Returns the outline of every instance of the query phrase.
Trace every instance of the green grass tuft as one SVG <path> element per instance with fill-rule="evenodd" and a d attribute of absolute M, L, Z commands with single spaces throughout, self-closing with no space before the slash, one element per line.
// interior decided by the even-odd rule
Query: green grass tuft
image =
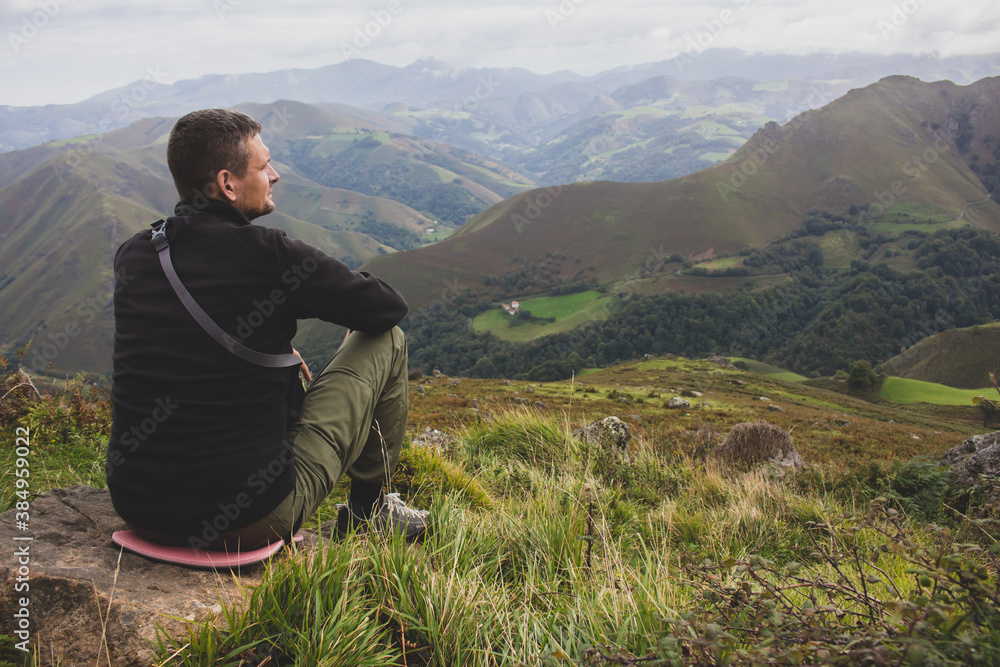
<path fill-rule="evenodd" d="M 468 426 L 461 436 L 466 452 L 473 461 L 483 457 L 494 457 L 500 460 L 512 460 L 544 468 L 561 466 L 578 446 L 562 428 L 528 410 L 517 410 L 500 416 L 490 422 L 480 422 Z"/>

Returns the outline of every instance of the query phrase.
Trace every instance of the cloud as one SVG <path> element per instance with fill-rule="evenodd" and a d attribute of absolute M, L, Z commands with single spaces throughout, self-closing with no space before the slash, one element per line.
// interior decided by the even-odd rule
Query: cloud
<path fill-rule="evenodd" d="M 1000 9 L 990 0 L 969 0 L 954 5 L 943 0 L 845 0 L 836 4 L 823 0 L 679 0 L 664 4 L 633 0 L 502 0 L 481 5 L 458 0 L 366 0 L 361 2 L 306 0 L 277 3 L 254 0 L 174 0 L 162 3 L 128 3 L 121 0 L 6 0 L 0 10 L 0 80 L 0 103 L 25 104 L 74 101 L 139 78 L 147 65 L 158 65 L 174 79 L 193 78 L 209 73 L 241 73 L 317 67 L 340 62 L 359 31 L 372 33 L 361 57 L 400 66 L 422 58 L 437 58 L 459 66 L 520 66 L 542 74 L 566 68 L 586 75 L 614 67 L 666 59 L 688 50 L 692 39 L 710 40 L 711 45 L 760 53 L 869 52 L 882 54 L 937 52 L 943 55 L 995 53 L 1000 42 Z M 880 30 L 880 21 L 893 27 Z"/>

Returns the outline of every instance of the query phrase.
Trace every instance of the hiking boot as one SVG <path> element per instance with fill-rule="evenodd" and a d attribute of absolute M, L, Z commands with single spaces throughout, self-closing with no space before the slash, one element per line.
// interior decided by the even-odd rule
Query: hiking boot
<path fill-rule="evenodd" d="M 338 515 L 337 522 L 338 533 L 341 539 L 351 532 L 363 532 L 371 530 L 385 534 L 401 534 L 409 541 L 421 538 L 427 530 L 429 521 L 429 512 L 425 510 L 418 510 L 408 507 L 397 493 L 384 494 L 384 499 L 381 505 L 373 514 L 370 519 L 361 518 L 352 512 L 347 504 L 337 504 Z"/>

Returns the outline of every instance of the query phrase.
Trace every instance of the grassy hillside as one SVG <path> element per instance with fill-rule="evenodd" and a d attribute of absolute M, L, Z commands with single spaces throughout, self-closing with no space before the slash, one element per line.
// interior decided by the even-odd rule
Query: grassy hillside
<path fill-rule="evenodd" d="M 932 382 L 890 376 L 884 378 L 878 397 L 891 404 L 914 404 L 919 403 L 936 406 L 958 406 L 967 407 L 973 405 L 973 399 L 978 396 L 993 397 L 995 390 L 992 386 L 978 389 L 963 389 Z M 731 358 L 730 361 L 742 363 L 740 367 L 773 380 L 796 383 L 808 382 L 807 386 L 832 388 L 844 392 L 849 391 L 845 381 L 832 380 L 828 378 L 809 381 L 806 377 L 766 363 L 750 359 Z"/>
<path fill-rule="evenodd" d="M 329 522 L 348 489 L 344 480 L 305 527 L 323 534 L 322 545 L 278 557 L 246 598 L 192 624 L 189 635 L 162 639 L 159 656 L 165 664 L 222 666 L 234 663 L 373 665 L 630 664 L 826 664 L 862 664 L 874 657 L 886 664 L 906 664 L 915 655 L 933 655 L 946 664 L 990 664 L 1000 656 L 995 562 L 980 545 L 993 544 L 995 529 L 954 511 L 945 472 L 930 461 L 977 429 L 971 409 L 875 405 L 839 394 L 692 360 L 665 357 L 607 369 L 574 383 L 500 383 L 482 380 L 424 377 L 411 381 L 409 442 L 389 486 L 413 505 L 432 510 L 431 534 L 421 543 L 357 535 L 338 541 Z M 64 394 L 38 398 L 25 386 L 0 400 L 3 463 L 14 470 L 13 424 L 29 428 L 33 447 L 31 492 L 83 482 L 103 488 L 103 456 L 110 416 L 107 396 L 72 381 Z M 799 470 L 729 468 L 712 454 L 734 425 L 762 418 L 788 432 L 806 464 Z M 614 414 L 628 423 L 632 439 L 623 450 L 584 441 L 574 429 Z M 705 393 L 687 409 L 667 409 L 666 401 L 687 388 Z M 16 501 L 15 476 L 0 479 L 0 510 Z M 416 445 L 426 428 L 442 431 L 437 445 Z M 913 629 L 899 632 L 899 609 L 905 609 Z M 10 372 L 4 379 L 4 390 L 25 379 Z"/>
<path fill-rule="evenodd" d="M 745 359 L 734 357 L 729 360 L 735 362 L 742 362 L 749 371 L 765 376 L 772 379 L 788 382 L 801 382 L 806 380 L 806 377 L 764 362 L 751 359 Z"/>
<path fill-rule="evenodd" d="M 888 375 L 968 389 L 990 386 L 989 373 L 1000 373 L 1000 326 L 993 325 L 947 330 L 924 338 L 895 357 L 883 363 L 880 369 Z"/>
<path fill-rule="evenodd" d="M 993 397 L 995 390 L 991 387 L 976 389 L 961 389 L 931 382 L 893 377 L 887 377 L 884 382 L 879 395 L 885 400 L 896 403 L 925 403 L 937 405 L 945 405 L 968 406 L 973 404 L 973 399 L 977 396 Z"/>
<path fill-rule="evenodd" d="M 532 191 L 509 198 L 479 215 L 448 240 L 430 247 L 371 261 L 371 269 L 402 286 L 410 302 L 417 306 L 431 303 L 447 279 L 474 290 L 506 273 L 516 260 L 528 266 L 549 264 L 553 283 L 579 276 L 605 284 L 637 274 L 645 261 L 675 254 L 702 260 L 762 245 L 798 229 L 811 209 L 824 209 L 866 224 L 895 225 L 936 225 L 961 219 L 960 223 L 1000 231 L 1000 204 L 987 198 L 987 189 L 969 168 L 974 148 L 1000 132 L 1000 112 L 988 102 L 1000 88 L 1000 79 L 987 79 L 963 88 L 947 82 L 925 83 L 905 77 L 891 77 L 864 89 L 856 90 L 817 111 L 806 112 L 781 127 L 768 123 L 727 161 L 703 171 L 671 181 L 654 183 L 581 183 Z M 552 267 L 552 249 L 558 248 L 560 263 Z M 962 128 L 948 135 L 948 127 Z"/>

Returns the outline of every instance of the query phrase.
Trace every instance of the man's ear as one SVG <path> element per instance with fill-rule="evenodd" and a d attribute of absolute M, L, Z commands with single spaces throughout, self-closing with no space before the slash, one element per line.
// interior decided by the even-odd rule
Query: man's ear
<path fill-rule="evenodd" d="M 218 190 L 218 194 L 216 198 L 222 199 L 224 201 L 235 202 L 237 198 L 234 181 L 231 171 L 223 169 L 218 172 L 216 176 L 216 180 L 214 184 Z"/>

